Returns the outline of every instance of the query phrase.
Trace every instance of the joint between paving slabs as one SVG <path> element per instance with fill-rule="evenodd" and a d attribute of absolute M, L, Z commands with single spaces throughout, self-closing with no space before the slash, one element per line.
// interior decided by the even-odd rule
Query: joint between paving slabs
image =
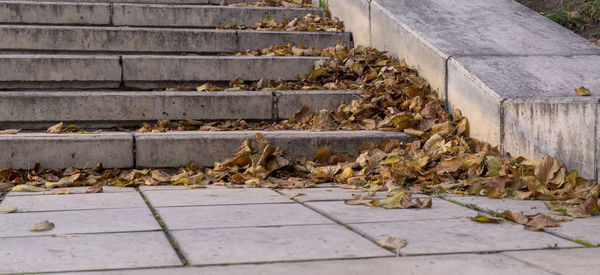
<path fill-rule="evenodd" d="M 365 235 L 360 232 L 353 229 L 353 228 L 346 224 L 328 215 L 327 214 L 304 203 L 295 199 L 291 199 L 303 206 L 311 210 L 332 221 L 341 226 L 358 235 L 363 238 L 368 240 L 378 246 L 391 252 L 396 252 L 389 249 L 384 248 L 378 245 L 376 240 L 373 239 L 369 236 Z M 273 190 L 283 196 L 284 194 L 277 190 Z M 402 255 L 401 252 L 400 255 Z"/>
<path fill-rule="evenodd" d="M 110 26 L 114 26 L 113 20 L 114 16 L 114 3 L 109 3 L 109 24 Z"/>
<path fill-rule="evenodd" d="M 278 122 L 279 121 L 278 110 L 278 99 L 279 99 L 278 95 L 276 91 L 273 91 L 272 94 L 273 98 L 272 103 L 272 118 L 274 122 Z"/>
<path fill-rule="evenodd" d="M 171 234 L 168 229 L 166 225 L 156 210 L 151 204 L 142 191 L 137 187 L 135 187 L 137 191 L 141 196 L 144 201 L 164 233 L 168 240 L 172 248 L 173 248 L 183 265 L 184 266 L 189 267 L 189 261 L 185 257 L 185 256 L 181 250 L 177 241 Z"/>

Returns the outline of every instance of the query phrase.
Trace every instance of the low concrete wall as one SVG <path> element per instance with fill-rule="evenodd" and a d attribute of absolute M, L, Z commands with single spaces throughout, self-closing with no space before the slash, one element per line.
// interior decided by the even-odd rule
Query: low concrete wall
<path fill-rule="evenodd" d="M 597 178 L 600 168 L 600 159 L 597 126 L 600 122 L 597 117 L 598 101 L 596 97 L 582 98 L 575 95 L 574 89 L 582 85 L 596 93 L 600 92 L 600 48 L 579 36 L 513 0 L 329 0 L 329 7 L 333 15 L 345 19 L 347 30 L 352 32 L 357 44 L 367 44 L 405 60 L 411 66 L 417 69 L 446 102 L 448 110 L 459 108 L 470 120 L 471 134 L 475 137 L 484 139 L 513 155 L 522 155 L 532 158 L 548 153 L 556 157 L 570 168 L 578 169 L 581 176 Z"/>

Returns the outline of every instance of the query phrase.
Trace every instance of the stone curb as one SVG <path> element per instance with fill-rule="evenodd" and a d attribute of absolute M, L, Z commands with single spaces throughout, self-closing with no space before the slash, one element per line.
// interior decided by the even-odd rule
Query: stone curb
<path fill-rule="evenodd" d="M 283 18 L 292 19 L 296 17 L 304 17 L 307 13 L 322 15 L 323 9 L 299 8 L 249 7 L 228 6 L 194 5 L 195 1 L 191 1 L 187 4 L 176 5 L 170 4 L 147 4 L 125 3 L 126 1 L 116 1 L 117 3 L 86 3 L 64 2 L 36 2 L 19 0 L 21 1 L 0 1 L 0 23 L 21 24 L 99 25 L 110 26 L 158 26 L 167 27 L 171 26 L 182 27 L 209 27 L 224 26 L 230 24 L 251 25 L 262 21 L 266 17 L 280 22 Z"/>
<path fill-rule="evenodd" d="M 256 133 L 261 133 L 272 143 L 281 147 L 292 158 L 303 155 L 311 158 L 320 147 L 327 145 L 334 151 L 343 152 L 353 155 L 357 155 L 357 149 L 365 140 L 380 142 L 390 139 L 397 139 L 403 142 L 410 142 L 415 138 L 404 133 L 373 131 L 325 131 L 321 132 L 299 131 L 190 131 L 184 132 L 150 133 L 132 133 L 110 132 L 95 134 L 63 134 L 21 133 L 13 135 L 0 135 L 0 168 L 32 169 L 37 160 L 43 167 L 57 169 L 71 167 L 80 168 L 91 167 L 101 162 L 105 168 L 115 168 L 154 167 L 158 168 L 181 167 L 192 161 L 207 167 L 232 155 L 245 139 L 252 139 Z"/>
<path fill-rule="evenodd" d="M 360 91 L 347 90 L 335 91 L 241 91 L 219 92 L 171 92 L 159 91 L 149 92 L 137 91 L 133 92 L 111 91 L 20 91 L 0 93 L 0 129 L 16 128 L 29 129 L 46 129 L 57 122 L 72 123 L 84 128 L 137 127 L 144 121 L 154 121 L 166 119 L 177 120 L 219 120 L 236 119 L 273 121 L 290 118 L 304 105 L 315 111 L 323 109 L 334 110 L 343 102 L 349 102 L 361 95 Z"/>
<path fill-rule="evenodd" d="M 240 51 L 250 49 L 260 49 L 273 45 L 286 44 L 312 46 L 324 48 L 339 44 L 351 46 L 349 33 L 325 32 L 262 31 L 250 30 L 225 30 L 203 29 L 167 28 L 112 27 L 78 26 L 22 25 L 0 25 L 0 49 L 15 51 L 59 51 L 116 52 L 121 53 L 142 52 L 179 53 L 183 52 L 194 53 L 215 53 Z"/>
<path fill-rule="evenodd" d="M 597 118 L 598 101 L 592 97 L 584 100 L 575 95 L 574 89 L 582 85 L 588 88 L 594 93 L 600 92 L 600 48 L 539 14 L 512 0 L 483 0 L 475 2 L 468 0 L 328 0 L 332 14 L 347 22 L 346 29 L 353 33 L 356 44 L 369 45 L 406 60 L 409 66 L 416 68 L 447 103 L 448 111 L 458 107 L 470 121 L 471 135 L 485 140 L 516 156 L 521 155 L 535 159 L 548 153 L 556 157 L 571 169 L 578 169 L 581 176 L 598 178 L 600 167 L 600 143 L 597 139 L 600 122 Z"/>

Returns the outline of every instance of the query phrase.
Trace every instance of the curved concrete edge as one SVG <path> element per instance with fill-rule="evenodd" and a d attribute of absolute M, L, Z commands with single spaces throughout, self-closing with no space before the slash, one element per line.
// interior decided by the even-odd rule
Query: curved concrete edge
<path fill-rule="evenodd" d="M 245 91 L 195 92 L 135 91 L 130 92 L 118 91 L 20 91 L 0 92 L 0 129 L 17 128 L 32 130 L 45 129 L 59 122 L 74 124 L 87 129 L 122 127 L 139 127 L 142 122 L 168 119 L 175 120 L 220 120 L 235 119 L 276 121 L 291 118 L 304 104 L 314 111 L 323 109 L 336 110 L 342 102 L 348 103 L 360 96 L 361 92 L 353 90 L 320 90 L 308 91 L 300 90 L 298 91 Z"/>
<path fill-rule="evenodd" d="M 188 132 L 153 133 L 152 134 L 140 133 L 134 134 L 136 141 L 136 161 L 138 167 L 180 167 L 193 160 L 201 166 L 212 166 L 215 161 L 219 161 L 234 154 L 244 140 L 253 138 L 256 133 L 261 133 L 273 144 L 281 147 L 287 155 L 293 158 L 300 156 L 312 157 L 320 147 L 327 145 L 334 151 L 345 152 L 355 156 L 360 145 L 367 140 L 381 142 L 390 139 L 397 139 L 404 142 L 410 142 L 415 138 L 403 133 L 372 131 L 325 131 L 321 132 L 299 131 L 246 131 L 224 132 L 209 132 L 194 131 Z"/>
<path fill-rule="evenodd" d="M 600 93 L 600 48 L 539 14 L 512 0 L 483 0 L 475 2 L 468 0 L 328 0 L 332 14 L 346 21 L 356 20 L 346 25 L 358 44 L 365 44 L 383 50 L 406 61 L 408 65 L 414 67 L 446 101 L 448 110 L 458 108 L 469 118 L 472 136 L 483 139 L 516 156 L 521 155 L 532 158 L 542 156 L 546 153 L 556 157 L 571 169 L 578 169 L 581 176 L 598 178 L 600 167 L 600 144 L 597 140 L 600 122 L 597 118 L 598 97 L 582 98 L 575 96 L 574 89 L 582 85 L 596 94 Z"/>

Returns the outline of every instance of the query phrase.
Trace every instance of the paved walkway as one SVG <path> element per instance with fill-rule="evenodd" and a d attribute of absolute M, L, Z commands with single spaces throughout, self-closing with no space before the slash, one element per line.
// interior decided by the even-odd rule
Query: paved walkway
<path fill-rule="evenodd" d="M 0 214 L 0 273 L 53 272 L 71 271 L 86 274 L 281 274 L 389 274 L 393 272 L 413 274 L 592 274 L 600 269 L 600 248 L 589 248 L 579 243 L 600 244 L 600 216 L 564 223 L 561 227 L 543 232 L 526 231 L 521 225 L 505 222 L 501 224 L 484 224 L 471 221 L 468 217 L 476 215 L 476 211 L 459 203 L 483 209 L 547 212 L 542 202 L 528 201 L 491 200 L 481 197 L 448 196 L 434 199 L 432 209 L 402 209 L 392 210 L 346 205 L 341 200 L 351 198 L 356 191 L 325 186 L 319 188 L 290 190 L 209 188 L 190 190 L 175 186 L 128 188 L 105 187 L 104 193 L 82 194 L 82 189 L 73 187 L 71 195 L 55 195 L 53 190 L 45 193 L 9 193 L 0 204 L 0 208 L 17 208 L 18 213 Z M 401 257 L 376 245 L 374 241 L 384 234 L 408 240 L 408 245 L 400 250 Z M 28 230 L 44 219 L 54 223 L 56 227 L 50 231 L 33 233 Z M 283 195 L 303 193 L 292 200 Z"/>

